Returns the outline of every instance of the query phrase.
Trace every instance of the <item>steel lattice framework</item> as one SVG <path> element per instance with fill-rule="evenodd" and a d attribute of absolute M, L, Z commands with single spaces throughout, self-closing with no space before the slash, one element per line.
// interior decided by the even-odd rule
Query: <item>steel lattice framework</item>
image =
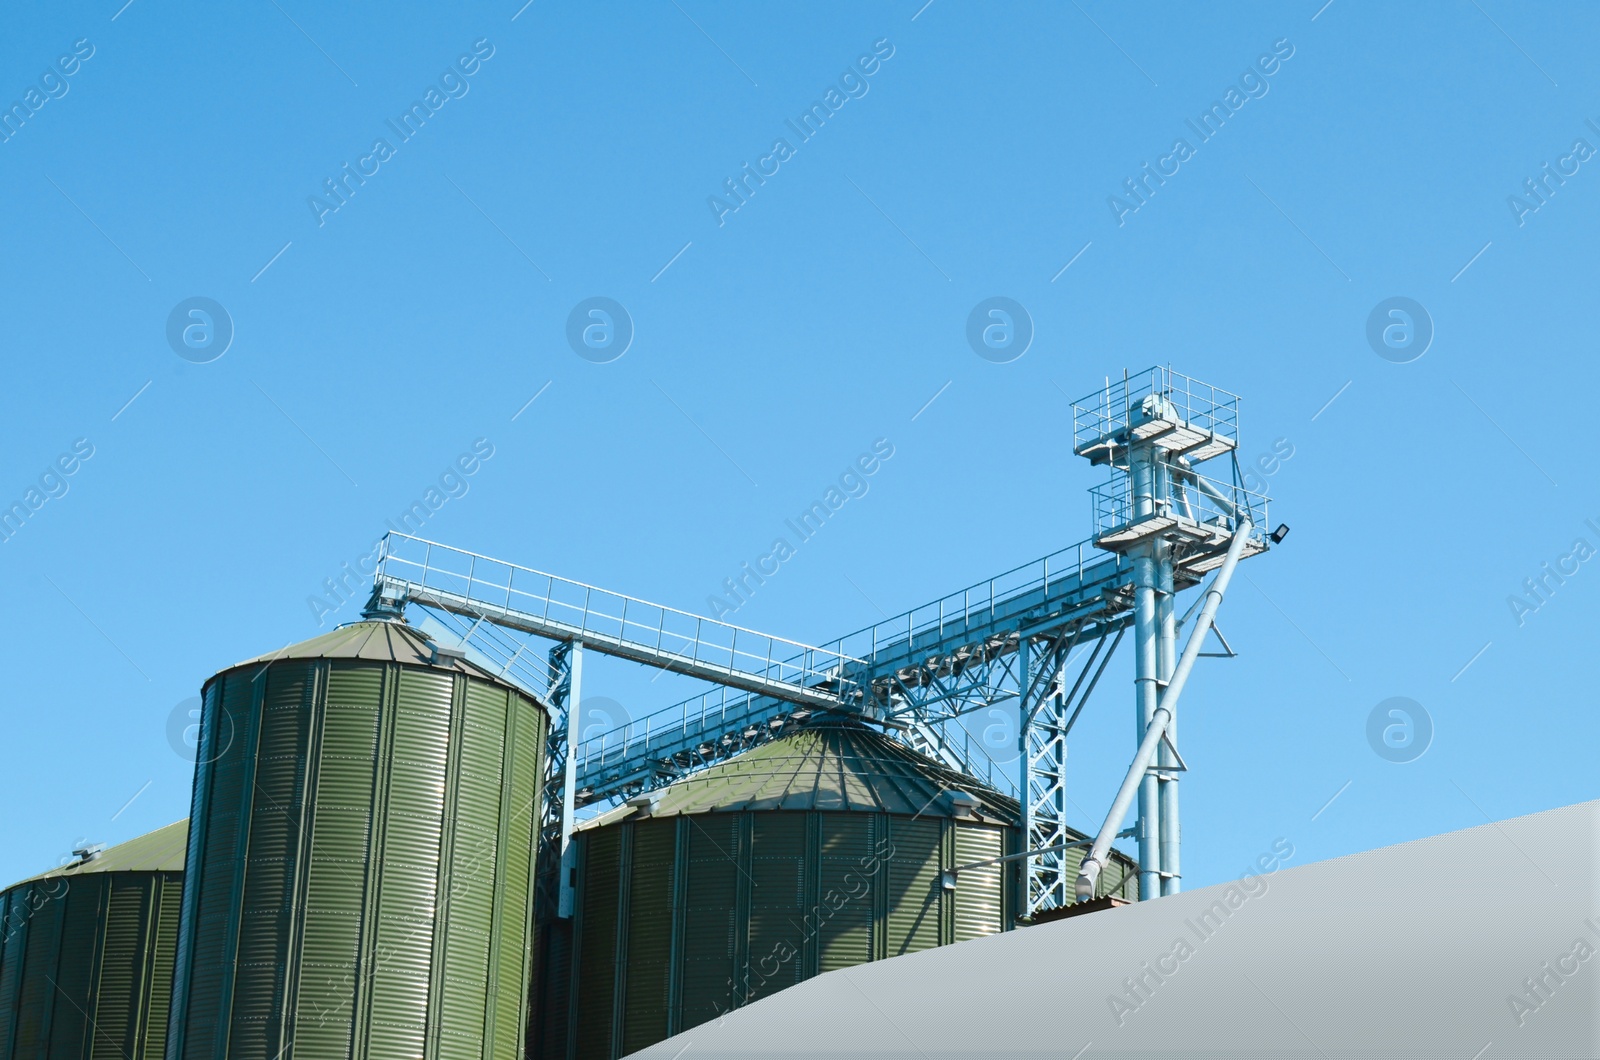
<path fill-rule="evenodd" d="M 1074 450 L 1113 471 L 1111 482 L 1093 489 L 1095 537 L 821 646 L 805 645 L 403 534 L 388 534 L 376 573 L 372 609 L 418 608 L 483 662 L 546 699 L 554 714 L 541 823 L 547 865 L 565 852 L 577 809 L 635 797 L 776 736 L 820 712 L 844 712 L 878 724 L 917 750 L 1020 800 L 1027 852 L 1026 914 L 1066 904 L 1074 897 L 1067 856 L 1067 739 L 1129 627 L 1144 630 L 1145 609 L 1176 635 L 1172 604 L 1177 594 L 1228 562 L 1229 549 L 1246 556 L 1265 550 L 1265 499 L 1241 488 L 1236 460 L 1230 483 L 1212 483 L 1190 470 L 1200 460 L 1233 454 L 1237 444 L 1237 398 L 1159 367 L 1121 380 L 1075 404 Z M 708 691 L 578 743 L 583 654 L 588 649 L 707 681 Z M 999 704 L 1020 719 L 1012 763 L 998 764 L 962 718 Z M 1140 801 L 1141 897 L 1172 892 L 1145 840 L 1158 827 L 1155 808 Z M 1172 728 L 1147 770 L 1152 784 L 1175 783 L 1181 765 Z M 541 907 L 566 916 L 570 911 L 570 866 L 563 864 L 558 880 L 542 881 Z M 1157 492 L 1129 471 L 1139 459 L 1158 449 L 1167 472 Z M 1138 665 L 1139 681 L 1159 687 L 1172 676 L 1170 637 L 1154 672 Z M 1175 866 L 1175 786 L 1171 827 Z"/>

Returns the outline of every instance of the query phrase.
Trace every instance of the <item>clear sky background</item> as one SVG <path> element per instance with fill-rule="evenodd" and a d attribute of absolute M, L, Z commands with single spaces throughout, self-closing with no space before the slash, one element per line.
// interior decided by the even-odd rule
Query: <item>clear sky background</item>
<path fill-rule="evenodd" d="M 1070 401 L 1124 371 L 1159 362 L 1244 395 L 1243 458 L 1293 447 L 1268 480 L 1286 543 L 1241 567 L 1219 621 L 1240 658 L 1202 660 L 1184 700 L 1184 866 L 1189 887 L 1235 877 L 1282 836 L 1300 864 L 1596 797 L 1595 633 L 1600 560 L 1583 561 L 1520 625 L 1507 599 L 1600 531 L 1594 445 L 1600 160 L 1573 157 L 1574 140 L 1600 150 L 1600 11 L 1580 5 L 1345 0 L 1225 5 L 893 3 L 508 3 L 329 10 L 294 0 L 235 5 L 115 1 L 12 6 L 0 37 L 0 96 L 29 115 L 0 147 L 1 501 L 18 503 L 80 438 L 94 449 L 0 548 L 1 635 L 11 661 L 0 713 L 0 881 L 50 867 L 79 839 L 114 843 L 187 815 L 192 767 L 169 741 L 169 719 L 213 671 L 357 617 L 352 603 L 321 626 L 307 601 L 481 437 L 494 454 L 426 524 L 429 537 L 694 611 L 879 437 L 895 456 L 736 616 L 741 624 L 815 643 L 1088 537 L 1094 470 L 1071 453 Z M 1126 653 L 1073 734 L 1071 795 L 1086 829 L 1098 825 L 1135 745 Z M 1026 355 L 1003 365 L 977 356 L 964 337 L 968 311 L 993 295 L 1023 304 L 1036 332 Z M 567 344 L 567 314 L 592 295 L 623 304 L 636 332 L 620 360 L 592 364 Z M 191 296 L 221 304 L 236 332 L 221 358 L 196 364 L 167 343 L 168 314 Z M 1367 716 L 1391 696 L 1420 703 L 1435 730 L 1425 755 L 1395 764 L 1368 745 Z M 1368 315 L 1391 296 L 1420 302 L 1435 331 L 1422 357 L 1396 364 L 1367 342 Z M 894 52 L 807 143 L 787 127 L 880 40 Z M 1278 43 L 1292 53 L 1205 143 L 1188 127 Z M 719 218 L 707 200 L 784 137 L 795 150 L 739 210 Z M 1194 153 L 1122 224 L 1107 200 L 1184 138 Z M 596 666 L 586 690 L 642 715 L 667 701 L 636 674 Z M 335 213 L 307 203 L 382 137 L 393 151 Z M 407 142 L 388 126 L 432 87 L 462 85 Z M 1569 176 L 1521 220 L 1507 199 L 1567 157 Z M 440 77 L 479 41 L 493 54 L 461 82 Z M 47 70 L 86 38 L 65 85 Z"/>

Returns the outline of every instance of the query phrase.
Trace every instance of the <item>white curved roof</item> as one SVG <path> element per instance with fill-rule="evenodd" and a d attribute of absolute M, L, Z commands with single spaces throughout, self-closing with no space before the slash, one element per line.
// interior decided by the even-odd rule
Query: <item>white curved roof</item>
<path fill-rule="evenodd" d="M 1283 868 L 1248 885 L 1221 885 L 827 973 L 659 1043 L 636 1056 L 671 1058 L 871 1057 L 875 1058 L 1038 1057 L 1084 1060 L 1112 1057 L 1305 1058 L 1482 1057 L 1600 1058 L 1600 802 L 1591 802 L 1315 864 Z"/>

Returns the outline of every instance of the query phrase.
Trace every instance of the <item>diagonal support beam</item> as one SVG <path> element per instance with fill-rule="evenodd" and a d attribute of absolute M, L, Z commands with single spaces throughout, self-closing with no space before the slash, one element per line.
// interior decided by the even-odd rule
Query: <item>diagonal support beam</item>
<path fill-rule="evenodd" d="M 1170 682 L 1164 692 L 1109 812 L 1088 855 L 1082 863 L 1075 887 L 1077 899 L 1083 901 L 1093 897 L 1096 881 L 1105 864 L 1109 849 L 1142 779 L 1149 768 L 1175 710 L 1203 642 L 1249 538 L 1253 523 L 1246 516 L 1237 523 L 1227 555 L 1207 593 L 1204 603 Z"/>
<path fill-rule="evenodd" d="M 1088 701 L 1127 630 L 1126 624 L 1117 626 L 1115 635 L 1088 685 L 1077 700 L 1077 705 L 1066 723 L 1063 735 L 1068 735 Z M 1079 678 L 1079 684 L 1088 671 L 1087 664 Z M 1073 697 L 1069 695 L 1066 701 L 1070 705 Z M 1073 692 L 1077 691 L 1076 683 Z"/>

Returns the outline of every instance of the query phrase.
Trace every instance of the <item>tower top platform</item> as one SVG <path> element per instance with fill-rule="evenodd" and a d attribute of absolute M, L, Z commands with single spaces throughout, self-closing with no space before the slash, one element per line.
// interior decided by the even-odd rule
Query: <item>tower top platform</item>
<path fill-rule="evenodd" d="M 1154 367 L 1107 382 L 1104 388 L 1073 402 L 1074 452 L 1096 464 L 1126 462 L 1129 446 L 1142 441 L 1187 459 L 1190 465 L 1232 452 L 1238 445 L 1239 396 L 1163 367 Z"/>

